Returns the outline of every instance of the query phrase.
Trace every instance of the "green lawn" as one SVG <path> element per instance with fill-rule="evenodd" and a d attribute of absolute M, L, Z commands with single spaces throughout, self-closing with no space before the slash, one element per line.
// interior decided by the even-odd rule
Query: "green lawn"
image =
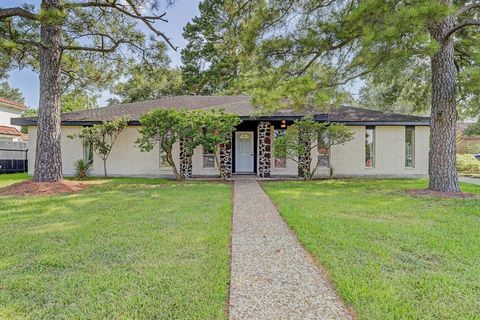
<path fill-rule="evenodd" d="M 12 174 L 0 174 L 0 188 L 12 184 L 25 180 L 29 179 L 29 177 L 27 173 L 16 173 Z"/>
<path fill-rule="evenodd" d="M 229 277 L 229 247 L 231 208 L 231 185 L 205 182 L 179 183 L 172 181 L 141 179 L 114 179 L 102 185 L 97 185 L 77 194 L 48 197 L 0 197 L 0 319 L 225 319 Z M 0 176 L 0 185 L 4 185 L 14 176 Z"/>
<path fill-rule="evenodd" d="M 422 180 L 333 180 L 310 182 L 279 182 L 263 183 L 267 192 L 278 206 L 283 216 L 307 249 L 327 270 L 340 295 L 354 308 L 359 319 L 480 319 L 480 199 L 411 198 L 404 193 L 404 189 L 425 188 L 427 183 Z M 480 186 L 464 185 L 462 190 L 480 194 Z"/>

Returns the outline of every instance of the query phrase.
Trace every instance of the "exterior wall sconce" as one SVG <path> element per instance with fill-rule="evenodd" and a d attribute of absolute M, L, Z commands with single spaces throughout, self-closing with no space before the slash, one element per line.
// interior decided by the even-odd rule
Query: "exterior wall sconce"
<path fill-rule="evenodd" d="M 280 126 L 282 128 L 286 128 L 287 124 L 286 126 L 286 121 L 284 120 L 282 120 Z"/>

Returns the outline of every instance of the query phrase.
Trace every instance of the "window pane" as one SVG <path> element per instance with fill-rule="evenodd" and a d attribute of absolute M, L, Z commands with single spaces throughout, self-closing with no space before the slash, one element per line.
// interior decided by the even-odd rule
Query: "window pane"
<path fill-rule="evenodd" d="M 166 152 L 161 149 L 160 150 L 160 167 L 162 168 L 166 167 L 170 167 L 170 165 L 167 161 Z"/>
<path fill-rule="evenodd" d="M 85 141 L 84 140 L 83 147 L 83 158 L 84 162 L 88 164 L 92 164 L 93 162 L 93 146 L 89 143 Z"/>
<path fill-rule="evenodd" d="M 406 126 L 405 129 L 405 166 L 414 168 L 415 162 L 415 127 L 411 126 Z"/>
<path fill-rule="evenodd" d="M 317 150 L 318 152 L 318 160 L 317 158 L 318 163 L 317 165 L 321 167 L 328 167 L 329 165 L 329 158 L 330 156 L 328 146 L 328 137 L 324 134 L 318 136 Z"/>
<path fill-rule="evenodd" d="M 285 168 L 286 166 L 286 159 L 284 158 L 275 158 L 274 161 L 275 167 L 280 168 Z"/>
<path fill-rule="evenodd" d="M 325 154 L 319 154 L 318 157 L 318 166 L 321 167 L 328 167 L 329 165 L 329 154 L 327 153 Z"/>
<path fill-rule="evenodd" d="M 215 166 L 215 161 L 214 154 L 204 154 L 203 157 L 203 167 L 206 168 L 214 168 Z"/>
<path fill-rule="evenodd" d="M 368 167 L 374 167 L 375 165 L 375 127 L 366 127 L 365 146 L 366 150 L 365 159 L 365 166 Z"/>
<path fill-rule="evenodd" d="M 279 158 L 280 157 L 275 157 L 274 162 L 274 166 L 277 168 L 286 168 L 286 159 L 285 157 Z M 286 131 L 286 129 L 276 129 L 275 128 L 274 133 L 275 138 L 280 137 L 285 135 Z"/>

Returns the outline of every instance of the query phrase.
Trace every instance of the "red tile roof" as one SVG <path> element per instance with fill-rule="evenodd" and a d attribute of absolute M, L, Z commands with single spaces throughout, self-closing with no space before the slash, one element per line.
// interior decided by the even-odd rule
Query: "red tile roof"
<path fill-rule="evenodd" d="M 21 103 L 9 100 L 5 98 L 1 97 L 0 98 L 0 103 L 6 104 L 15 108 L 22 110 L 26 110 L 27 108 L 27 106 L 26 106 Z"/>
<path fill-rule="evenodd" d="M 0 125 L 0 133 L 1 135 L 18 136 L 22 136 L 22 133 L 15 128 L 14 127 L 4 126 Z"/>

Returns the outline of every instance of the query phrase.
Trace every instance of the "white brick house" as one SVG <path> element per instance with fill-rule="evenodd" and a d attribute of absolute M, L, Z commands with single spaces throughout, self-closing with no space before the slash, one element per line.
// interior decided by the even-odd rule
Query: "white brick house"
<path fill-rule="evenodd" d="M 126 115 L 130 117 L 129 126 L 119 136 L 108 161 L 108 173 L 113 176 L 142 176 L 173 177 L 172 170 L 162 162 L 161 150 L 157 148 L 149 152 L 141 152 L 134 143 L 139 135 L 140 117 L 147 112 L 157 108 L 177 108 L 196 109 L 221 108 L 228 112 L 237 114 L 243 120 L 232 137 L 232 142 L 221 156 L 225 162 L 229 164 L 229 174 L 255 174 L 261 177 L 298 176 L 298 168 L 296 162 L 286 159 L 277 159 L 273 156 L 272 143 L 277 135 L 295 120 L 301 118 L 302 114 L 289 111 L 277 112 L 273 114 L 257 116 L 248 96 L 179 96 L 150 101 L 118 105 L 70 113 L 62 114 L 62 146 L 63 168 L 65 175 L 73 175 L 73 162 L 90 154 L 82 145 L 81 141 L 68 139 L 68 135 L 78 132 L 84 127 Z M 339 177 L 353 176 L 372 177 L 424 177 L 428 172 L 429 128 L 430 118 L 396 114 L 344 106 L 327 111 L 314 113 L 315 120 L 337 123 L 344 123 L 354 131 L 354 139 L 344 144 L 331 147 L 328 157 L 328 164 L 333 170 L 333 175 Z M 191 167 L 191 176 L 216 176 L 218 172 L 211 155 L 205 153 L 201 146 L 195 150 Z M 33 174 L 36 138 L 36 118 L 14 119 L 15 124 L 29 126 L 30 139 L 29 146 L 29 173 Z M 93 174 L 103 175 L 102 160 L 93 157 Z M 326 161 L 321 162 L 317 171 L 317 176 L 326 176 L 329 172 Z M 174 152 L 177 164 L 180 164 L 180 147 L 177 143 Z M 318 149 L 312 152 L 312 159 L 318 159 Z"/>

